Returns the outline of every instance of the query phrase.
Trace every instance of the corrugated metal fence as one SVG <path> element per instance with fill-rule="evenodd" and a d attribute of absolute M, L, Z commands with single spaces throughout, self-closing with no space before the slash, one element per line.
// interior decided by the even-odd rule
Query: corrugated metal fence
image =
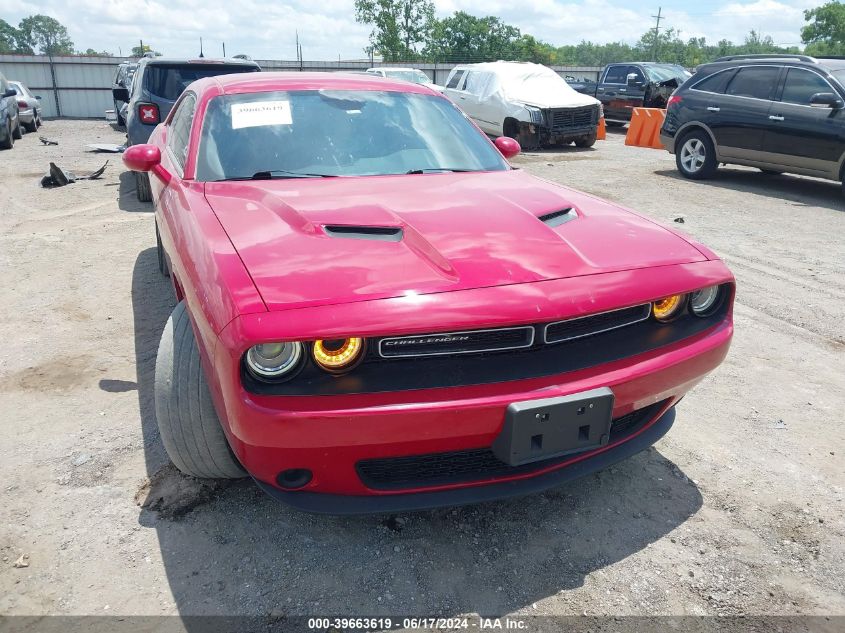
<path fill-rule="evenodd" d="M 0 55 L 0 70 L 8 79 L 22 81 L 37 95 L 41 96 L 45 117 L 63 117 L 102 118 L 105 110 L 113 108 L 111 88 L 117 65 L 131 58 L 111 57 L 56 57 L 51 60 L 44 56 Z M 256 60 L 263 70 L 332 72 L 341 71 L 363 71 L 372 65 L 366 61 L 315 62 L 311 61 Z M 422 69 L 436 83 L 443 85 L 449 72 L 457 64 L 413 63 L 414 67 Z M 599 67 L 552 66 L 559 74 L 572 76 L 578 79 L 598 79 Z M 411 64 L 395 64 L 399 66 L 407 66 Z M 391 65 L 375 63 L 380 66 Z"/>

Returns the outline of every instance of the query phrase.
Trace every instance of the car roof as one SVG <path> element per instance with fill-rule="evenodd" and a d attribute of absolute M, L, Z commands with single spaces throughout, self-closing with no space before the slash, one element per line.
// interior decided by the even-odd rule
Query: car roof
<path fill-rule="evenodd" d="M 202 79 L 192 84 L 194 92 L 201 93 L 218 90 L 225 94 L 237 94 L 283 90 L 339 90 L 390 91 L 425 94 L 441 94 L 425 86 L 369 74 L 281 71 L 279 72 L 244 73 L 215 76 Z"/>
<path fill-rule="evenodd" d="M 696 71 L 716 70 L 741 65 L 758 65 L 787 64 L 809 67 L 821 67 L 830 70 L 839 70 L 845 68 L 845 58 L 831 57 L 811 57 L 806 55 L 778 54 L 767 54 L 763 55 L 739 55 L 725 57 L 700 65 Z"/>
<path fill-rule="evenodd" d="M 260 67 L 255 61 L 236 58 L 210 58 L 206 57 L 200 58 L 192 58 L 186 57 L 182 58 L 170 57 L 150 57 L 139 60 L 139 65 L 166 65 L 185 64 L 230 65 Z"/>

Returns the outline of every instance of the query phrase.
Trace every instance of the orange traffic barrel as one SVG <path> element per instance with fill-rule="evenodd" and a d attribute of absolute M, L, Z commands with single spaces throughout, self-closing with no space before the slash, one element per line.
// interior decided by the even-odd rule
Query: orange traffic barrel
<path fill-rule="evenodd" d="M 659 136 L 661 128 L 665 119 L 666 110 L 654 108 L 634 108 L 624 144 L 630 146 L 663 149 Z"/>
<path fill-rule="evenodd" d="M 597 132 L 597 140 L 606 140 L 606 125 L 605 118 L 601 117 L 599 121 Z"/>

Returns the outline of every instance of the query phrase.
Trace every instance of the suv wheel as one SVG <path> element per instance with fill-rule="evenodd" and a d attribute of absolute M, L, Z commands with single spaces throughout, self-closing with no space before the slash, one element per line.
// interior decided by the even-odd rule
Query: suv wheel
<path fill-rule="evenodd" d="M 705 131 L 694 131 L 682 138 L 676 152 L 676 164 L 679 171 L 684 177 L 692 179 L 705 179 L 713 176 L 717 168 L 715 149 L 712 142 Z"/>
<path fill-rule="evenodd" d="M 152 201 L 152 194 L 150 182 L 148 174 L 143 172 L 135 172 L 136 182 L 136 193 L 137 197 L 140 202 L 148 202 Z"/>
<path fill-rule="evenodd" d="M 14 139 L 12 131 L 12 124 L 10 118 L 7 123 L 6 130 L 6 136 L 0 143 L 0 149 L 12 149 L 14 144 Z"/>

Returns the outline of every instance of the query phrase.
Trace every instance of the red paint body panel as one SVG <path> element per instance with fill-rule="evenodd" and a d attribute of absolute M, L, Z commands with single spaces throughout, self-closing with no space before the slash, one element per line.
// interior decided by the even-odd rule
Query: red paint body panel
<path fill-rule="evenodd" d="M 389 495 L 395 493 L 367 489 L 354 471 L 357 460 L 487 447 L 500 431 L 508 403 L 610 387 L 615 394 L 615 417 L 663 400 L 670 406 L 721 362 L 728 350 L 733 329 L 731 312 L 707 331 L 634 357 L 557 375 L 488 384 L 395 392 L 307 396 L 260 396 L 246 392 L 240 376 L 242 356 L 251 345 L 270 341 L 428 333 L 547 322 L 609 311 L 716 284 L 733 284 L 733 275 L 709 250 L 646 218 L 589 195 L 538 179 L 520 171 L 209 183 L 193 181 L 195 158 L 207 102 L 218 94 L 275 90 L 322 89 L 395 90 L 430 93 L 429 89 L 381 78 L 305 73 L 264 73 L 210 78 L 191 84 L 198 102 L 184 171 L 166 148 L 168 120 L 157 128 L 149 142 L 161 149 L 161 163 L 150 172 L 159 231 L 177 291 L 187 302 L 214 402 L 232 448 L 250 474 L 271 485 L 281 469 L 308 468 L 315 475 L 304 490 L 345 495 Z M 403 239 L 395 242 L 342 239 L 327 235 L 324 225 L 358 225 L 402 228 Z M 578 218 L 551 229 L 537 218 L 565 208 L 574 208 Z M 581 461 L 606 449 L 573 458 Z M 456 488 L 488 483 L 452 484 Z"/>
<path fill-rule="evenodd" d="M 699 250 L 656 224 L 603 201 L 591 200 L 578 192 L 541 181 L 521 171 L 500 172 L 267 181 L 240 183 L 207 183 L 206 196 L 244 262 L 269 310 L 400 296 L 409 291 L 424 294 L 539 281 L 705 260 Z M 405 238 L 400 242 L 379 242 L 328 237 L 323 225 L 383 226 L 403 228 Z M 575 207 L 578 218 L 554 229 L 538 220 L 540 215 Z"/>

